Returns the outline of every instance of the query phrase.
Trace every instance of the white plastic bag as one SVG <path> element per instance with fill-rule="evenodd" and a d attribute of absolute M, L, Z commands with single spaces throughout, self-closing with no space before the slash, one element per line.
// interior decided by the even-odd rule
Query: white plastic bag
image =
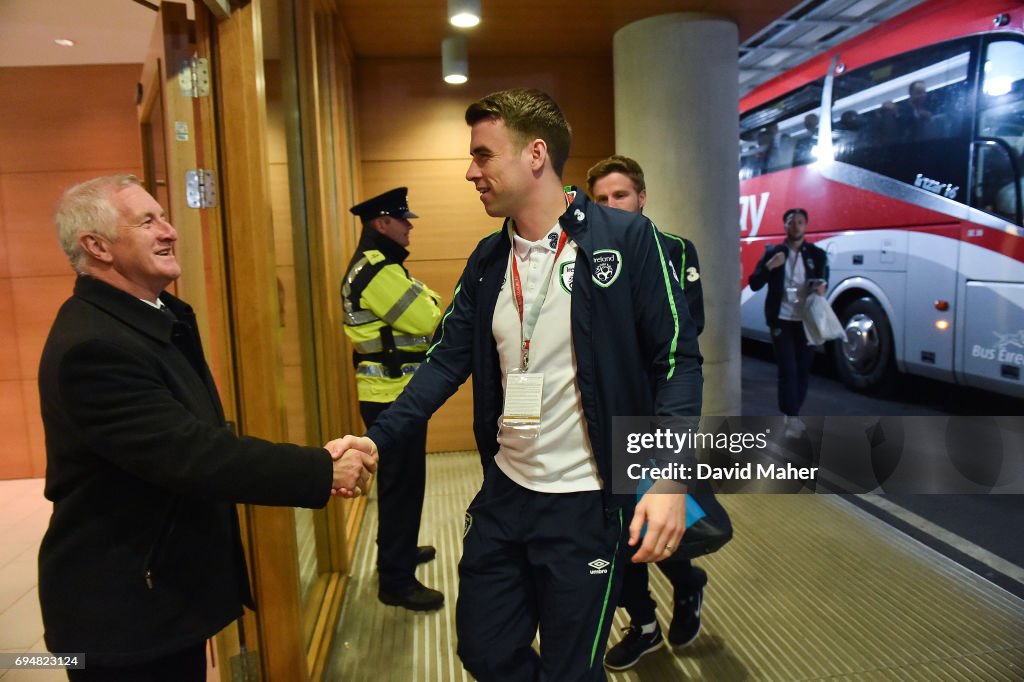
<path fill-rule="evenodd" d="M 820 345 L 829 340 L 842 338 L 845 334 L 844 330 L 839 320 L 824 297 L 817 293 L 813 292 L 808 295 L 804 305 L 803 326 L 809 345 Z"/>

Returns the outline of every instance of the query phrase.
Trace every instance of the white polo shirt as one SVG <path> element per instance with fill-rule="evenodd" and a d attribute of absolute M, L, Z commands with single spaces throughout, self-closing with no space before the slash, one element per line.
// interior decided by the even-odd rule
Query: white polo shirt
<path fill-rule="evenodd" d="M 803 317 L 804 300 L 806 296 L 806 271 L 803 261 L 801 251 L 797 249 L 790 252 L 784 265 L 784 287 L 782 299 L 780 304 L 779 319 L 790 321 L 801 321 Z M 798 300 L 794 302 L 789 301 L 786 290 L 792 287 L 798 290 Z"/>
<path fill-rule="evenodd" d="M 492 321 L 492 332 L 496 342 L 502 373 L 502 388 L 504 393 L 507 371 L 521 365 L 521 325 L 512 290 L 511 258 L 516 258 L 523 291 L 524 309 L 529 312 L 546 276 L 552 278 L 530 342 L 529 371 L 544 374 L 540 425 L 537 438 L 524 438 L 511 429 L 501 428 L 498 435 L 499 451 L 494 460 L 508 477 L 525 488 L 542 492 L 566 493 L 601 489 L 602 485 L 587 433 L 580 393 L 575 380 L 576 364 L 571 337 L 570 307 L 573 269 L 577 255 L 576 243 L 568 240 L 552 268 L 561 228 L 557 223 L 545 237 L 530 243 L 516 234 L 504 283 L 499 294 Z"/>

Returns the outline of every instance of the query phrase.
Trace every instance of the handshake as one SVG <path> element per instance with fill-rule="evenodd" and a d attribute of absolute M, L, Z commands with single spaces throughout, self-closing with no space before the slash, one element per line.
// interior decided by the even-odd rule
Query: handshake
<path fill-rule="evenodd" d="M 332 455 L 333 463 L 332 495 L 348 498 L 354 498 L 367 492 L 369 476 L 377 471 L 378 457 L 377 447 L 370 438 L 348 435 L 342 438 L 330 441 L 323 447 Z"/>

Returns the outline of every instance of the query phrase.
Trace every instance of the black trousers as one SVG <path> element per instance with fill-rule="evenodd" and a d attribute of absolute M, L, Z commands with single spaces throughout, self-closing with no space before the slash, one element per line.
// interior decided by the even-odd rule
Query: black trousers
<path fill-rule="evenodd" d="M 104 667 L 91 665 L 86 654 L 85 669 L 67 671 L 70 682 L 206 682 L 205 641 L 191 647 L 145 663 L 119 667 Z"/>
<path fill-rule="evenodd" d="M 655 621 L 656 602 L 651 596 L 649 589 L 649 564 L 645 563 L 635 564 L 628 561 L 625 565 L 625 575 L 618 605 L 627 609 L 632 625 L 645 625 Z M 693 566 L 691 562 L 685 560 L 656 563 L 657 567 L 668 579 L 673 588 L 673 597 L 675 602 L 681 602 L 696 593 L 706 582 L 706 573 L 701 569 Z"/>
<path fill-rule="evenodd" d="M 377 562 L 380 589 L 390 591 L 399 591 L 415 583 L 416 553 L 424 497 L 426 426 L 425 422 L 417 431 L 388 451 L 380 453 L 377 475 L 378 507 Z M 367 429 L 377 418 L 391 403 L 360 402 L 360 412 Z"/>
<path fill-rule="evenodd" d="M 810 370 L 814 355 L 814 347 L 808 345 L 801 321 L 778 320 L 771 328 L 771 333 L 778 374 L 778 407 L 783 414 L 789 416 L 797 416 L 806 397 Z"/>
<path fill-rule="evenodd" d="M 628 521 L 622 510 L 605 511 L 601 491 L 569 493 L 541 493 L 518 486 L 493 463 L 487 470 L 482 487 L 467 510 L 463 555 L 459 565 L 460 586 L 456 610 L 458 653 L 466 669 L 480 682 L 578 682 L 604 681 L 603 658 L 621 582 L 622 563 L 627 554 Z M 540 627 L 540 656 L 530 647 Z"/>

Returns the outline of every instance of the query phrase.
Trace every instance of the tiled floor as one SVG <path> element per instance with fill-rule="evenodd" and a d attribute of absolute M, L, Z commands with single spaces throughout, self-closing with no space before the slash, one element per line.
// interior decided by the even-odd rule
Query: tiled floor
<path fill-rule="evenodd" d="M 43 496 L 43 479 L 22 479 L 0 482 L 0 652 L 11 653 L 45 652 L 46 648 L 42 640 L 43 632 L 37 593 L 37 557 L 39 545 L 49 519 L 51 504 Z M 35 682 L 66 680 L 66 674 L 60 670 L 0 670 L 0 678 L 5 682 L 17 682 L 23 680 Z"/>
<path fill-rule="evenodd" d="M 834 495 L 723 495 L 735 528 L 735 539 L 722 551 L 696 561 L 709 572 L 700 635 L 689 647 L 654 651 L 631 670 L 609 675 L 610 682 L 756 682 L 767 681 L 842 682 L 895 681 L 1018 682 L 1024 679 L 1024 602 Z M 454 616 L 464 511 L 479 486 L 482 471 L 477 454 L 448 453 L 429 455 L 420 542 L 437 545 L 437 559 L 418 568 L 419 579 L 446 594 L 445 608 L 433 613 L 417 613 L 378 603 L 373 540 L 377 526 L 376 504 L 367 507 L 326 678 L 332 682 L 455 682 L 472 680 L 457 658 Z M 662 631 L 667 631 L 671 616 L 671 587 L 660 570 L 650 571 Z M 629 617 L 619 608 L 613 623 L 612 643 L 620 640 Z"/>
<path fill-rule="evenodd" d="M 39 545 L 48 523 L 52 504 L 43 497 L 43 479 L 0 480 L 0 653 L 46 653 L 37 590 L 37 558 Z M 0 669 L 0 679 L 4 682 L 55 682 L 68 680 L 63 670 Z M 217 671 L 211 668 L 206 678 L 211 682 L 218 680 Z"/>

